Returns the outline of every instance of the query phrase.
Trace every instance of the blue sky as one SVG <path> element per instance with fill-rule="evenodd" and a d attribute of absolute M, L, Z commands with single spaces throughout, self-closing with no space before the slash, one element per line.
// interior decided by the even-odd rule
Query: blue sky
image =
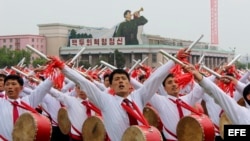
<path fill-rule="evenodd" d="M 29 0 L 0 0 L 0 35 L 25 34 L 38 34 L 38 24 L 53 23 L 61 23 L 94 27 L 102 27 L 111 28 L 118 23 L 124 20 L 123 16 L 123 12 L 128 9 L 132 11 L 139 10 L 142 6 L 144 10 L 141 14 L 147 18 L 149 22 L 144 27 L 144 33 L 149 34 L 160 35 L 164 37 L 176 38 L 188 40 L 194 40 L 202 34 L 205 34 L 201 41 L 210 42 L 210 0 L 104 0 L 51 0 L 45 0 L 41 1 Z M 218 0 L 219 5 L 219 47 L 228 50 L 236 49 L 236 54 L 242 54 L 242 56 L 246 56 L 248 52 L 250 53 L 249 41 L 250 29 L 249 27 L 250 23 L 249 15 L 250 11 L 250 0 Z"/>

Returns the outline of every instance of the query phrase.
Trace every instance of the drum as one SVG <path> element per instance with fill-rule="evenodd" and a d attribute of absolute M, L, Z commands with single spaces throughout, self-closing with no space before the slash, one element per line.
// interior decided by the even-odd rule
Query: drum
<path fill-rule="evenodd" d="M 215 129 L 213 123 L 210 118 L 206 115 L 205 114 L 201 115 L 191 114 L 191 115 L 183 117 L 178 123 L 177 126 L 177 137 L 178 141 L 214 141 L 215 137 Z"/>
<path fill-rule="evenodd" d="M 50 141 L 51 136 L 52 132 L 52 126 L 50 120 L 46 117 L 37 113 L 22 113 L 24 114 L 20 115 L 15 124 L 13 130 L 12 135 L 13 141 Z"/>
<path fill-rule="evenodd" d="M 149 125 L 156 127 L 159 131 L 162 131 L 163 127 L 163 124 L 158 114 L 158 113 L 152 106 L 146 105 L 143 110 L 143 114 L 146 120 L 148 121 Z"/>
<path fill-rule="evenodd" d="M 84 141 L 107 141 L 108 139 L 105 127 L 103 121 L 102 117 L 98 116 L 91 116 L 87 118 L 84 122 L 82 128 L 82 136 Z"/>
<path fill-rule="evenodd" d="M 163 140 L 162 136 L 160 132 L 157 128 L 153 126 L 147 127 L 143 125 L 142 126 L 134 125 L 126 129 L 122 137 L 122 141 L 163 141 Z"/>
<path fill-rule="evenodd" d="M 71 121 L 69 119 L 67 109 L 65 107 L 61 107 L 58 112 L 57 121 L 58 119 L 58 126 L 62 133 L 66 135 L 68 135 L 70 133 L 71 127 Z"/>
<path fill-rule="evenodd" d="M 219 129 L 221 138 L 224 139 L 224 125 L 228 125 L 232 124 L 231 120 L 228 118 L 225 112 L 224 111 L 221 115 L 219 122 Z"/>

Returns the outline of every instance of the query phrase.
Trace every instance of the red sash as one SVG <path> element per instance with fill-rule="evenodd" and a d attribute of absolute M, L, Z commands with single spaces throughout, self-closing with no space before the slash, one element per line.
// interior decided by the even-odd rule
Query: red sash
<path fill-rule="evenodd" d="M 10 101 L 12 104 L 24 109 L 34 113 L 38 113 L 36 110 L 24 102 L 22 100 L 20 104 L 16 103 Z"/>
<path fill-rule="evenodd" d="M 88 108 L 92 110 L 96 113 L 101 116 L 101 112 L 99 108 L 98 108 L 92 103 L 88 101 L 82 101 L 82 103 L 85 107 L 86 105 L 87 110 Z"/>
<path fill-rule="evenodd" d="M 0 134 L 0 139 L 2 139 L 4 141 L 9 141 L 1 135 Z"/>
<path fill-rule="evenodd" d="M 144 125 L 148 127 L 150 127 L 149 123 L 147 121 L 140 110 L 139 109 L 137 105 L 132 101 L 131 103 L 133 108 L 133 109 L 129 106 L 126 105 L 125 102 L 122 102 L 121 104 L 122 106 L 128 113 L 129 114 L 139 121 Z"/>
<path fill-rule="evenodd" d="M 196 114 L 200 115 L 203 113 L 200 113 L 195 109 L 186 103 L 184 102 L 180 99 L 179 98 L 180 102 L 179 100 L 178 103 L 176 102 L 178 101 L 169 98 L 171 101 L 175 103 L 175 104 L 179 104 L 179 106 L 180 106 L 187 109 L 188 110 Z M 172 132 L 164 126 L 165 131 L 171 135 L 172 136 L 176 138 L 177 138 L 177 135 Z M 178 110 L 180 117 L 184 116 L 183 114 L 182 116 L 183 112 L 182 114 L 179 112 L 182 112 L 181 109 L 178 108 Z M 168 139 L 166 140 L 168 141 Z"/>
<path fill-rule="evenodd" d="M 58 123 L 54 120 L 52 118 L 49 112 L 45 110 L 42 106 L 37 106 L 43 110 L 41 111 L 44 111 L 48 116 L 48 117 L 51 121 L 51 123 L 56 124 L 54 125 L 58 126 Z"/>
<path fill-rule="evenodd" d="M 71 127 L 72 127 L 73 129 L 78 135 L 71 134 L 73 133 L 71 131 L 69 136 L 74 139 L 77 140 L 82 140 L 82 136 L 80 131 L 78 130 L 72 125 Z"/>

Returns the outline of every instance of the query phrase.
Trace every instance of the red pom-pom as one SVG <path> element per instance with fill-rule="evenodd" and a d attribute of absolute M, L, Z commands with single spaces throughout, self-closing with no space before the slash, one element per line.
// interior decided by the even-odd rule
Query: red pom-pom
<path fill-rule="evenodd" d="M 190 73 L 185 73 L 177 76 L 175 76 L 175 79 L 178 84 L 180 88 L 184 88 L 185 86 L 191 82 L 191 86 L 193 87 L 194 76 Z"/>
<path fill-rule="evenodd" d="M 56 68 L 63 69 L 65 64 L 60 59 L 56 57 L 50 57 L 51 61 L 47 64 L 47 69 L 45 69 L 44 74 L 44 75 L 46 78 L 49 77 L 51 78 L 54 84 L 54 85 L 57 89 L 61 89 L 63 87 L 64 77 L 64 76 L 61 71 Z"/>
<path fill-rule="evenodd" d="M 133 78 L 137 78 L 138 74 L 138 70 L 136 69 L 132 71 L 131 76 Z"/>

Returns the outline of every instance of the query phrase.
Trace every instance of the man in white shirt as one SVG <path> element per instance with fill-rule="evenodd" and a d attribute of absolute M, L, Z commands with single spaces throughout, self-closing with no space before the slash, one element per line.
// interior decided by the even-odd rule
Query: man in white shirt
<path fill-rule="evenodd" d="M 203 94 L 203 90 L 199 85 L 194 82 L 194 86 L 190 93 L 187 94 L 182 96 L 180 94 L 180 89 L 178 85 L 175 81 L 175 76 L 171 74 L 166 77 L 167 78 L 163 81 L 163 85 L 167 94 L 155 94 L 149 102 L 157 111 L 160 117 L 164 127 L 163 129 L 163 133 L 166 139 L 169 140 L 173 140 L 171 141 L 177 140 L 176 129 L 177 129 L 177 125 L 180 119 L 183 117 L 191 114 L 191 111 L 188 110 L 182 107 L 180 112 L 177 103 L 174 102 L 178 100 L 178 99 L 184 102 L 192 107 L 201 100 Z"/>
<path fill-rule="evenodd" d="M 55 67 L 59 67 L 65 75 L 65 76 L 73 81 L 77 84 L 79 84 L 81 89 L 85 91 L 89 99 L 101 110 L 106 130 L 109 136 L 112 141 L 119 141 L 121 140 L 125 130 L 130 126 L 129 118 L 125 109 L 121 106 L 124 100 L 127 99 L 131 102 L 135 103 L 138 107 L 141 113 L 147 103 L 156 92 L 164 79 L 168 75 L 170 70 L 174 65 L 174 61 L 169 61 L 165 64 L 160 67 L 151 74 L 149 78 L 145 81 L 143 86 L 140 88 L 131 92 L 131 87 L 129 74 L 125 70 L 121 69 L 116 69 L 111 73 L 109 78 L 110 86 L 114 91 L 116 95 L 114 96 L 111 95 L 98 89 L 95 84 L 94 84 L 72 69 L 65 65 L 62 65 L 61 61 L 55 58 L 51 58 L 54 63 L 59 65 Z"/>
<path fill-rule="evenodd" d="M 52 87 L 53 83 L 50 79 L 50 78 L 47 79 L 43 82 L 38 85 L 34 91 L 32 91 L 30 95 L 20 98 L 19 95 L 22 91 L 23 87 L 23 80 L 20 76 L 16 75 L 8 75 L 4 80 L 4 84 L 5 94 L 8 96 L 5 98 L 1 98 L 0 101 L 0 117 L 5 117 L 0 119 L 0 138 L 3 140 L 12 140 L 12 131 L 14 126 L 14 122 L 13 110 L 14 104 L 11 103 L 15 101 L 19 104 L 21 104 L 21 101 L 24 102 L 30 106 L 34 108 L 37 107 L 38 104 L 42 102 L 42 100 L 51 87 Z M 19 116 L 23 113 L 28 112 L 28 111 L 19 107 L 17 108 Z"/>
<path fill-rule="evenodd" d="M 82 127 L 85 120 L 90 116 L 96 115 L 94 111 L 90 111 L 90 113 L 88 113 L 88 107 L 84 105 L 84 102 L 90 102 L 87 97 L 86 93 L 84 91 L 80 90 L 80 86 L 78 85 L 77 84 L 75 88 L 76 96 L 70 96 L 66 94 L 64 94 L 59 91 L 55 89 L 51 89 L 49 93 L 58 100 L 65 106 L 67 110 L 68 116 L 71 122 L 71 130 L 69 135 L 71 140 L 72 141 L 81 141 L 82 139 Z"/>
<path fill-rule="evenodd" d="M 238 104 L 233 98 L 228 95 L 215 84 L 210 80 L 204 77 L 200 74 L 194 74 L 195 78 L 197 79 L 199 83 L 209 95 L 214 98 L 214 99 L 221 107 L 228 117 L 232 122 L 232 124 L 250 124 L 250 110 L 249 106 L 250 102 L 250 85 L 248 85 L 244 88 L 243 92 L 243 96 L 246 104 L 246 107 L 244 107 Z"/>

